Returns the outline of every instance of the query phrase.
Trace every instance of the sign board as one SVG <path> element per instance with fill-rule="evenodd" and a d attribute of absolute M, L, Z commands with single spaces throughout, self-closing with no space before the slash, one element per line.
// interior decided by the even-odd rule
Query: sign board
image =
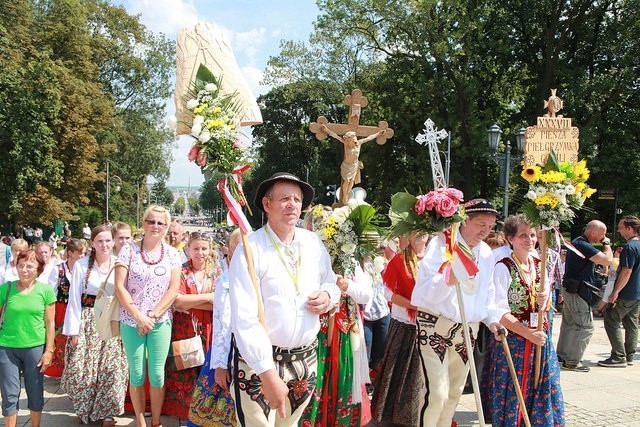
<path fill-rule="evenodd" d="M 598 199 L 603 200 L 615 200 L 615 196 L 616 190 L 614 189 L 599 189 L 598 192 Z"/>
<path fill-rule="evenodd" d="M 562 108 L 563 104 L 561 99 L 555 95 L 556 90 L 552 88 L 552 95 L 544 104 L 548 109 L 548 113 L 541 117 L 537 117 L 537 125 L 528 127 L 525 132 L 524 156 L 523 160 L 526 166 L 538 165 L 545 166 L 550 151 L 553 150 L 559 163 L 568 162 L 574 164 L 578 162 L 579 139 L 579 129 L 572 126 L 570 118 L 565 118 L 560 115 L 556 116 L 556 112 Z"/>

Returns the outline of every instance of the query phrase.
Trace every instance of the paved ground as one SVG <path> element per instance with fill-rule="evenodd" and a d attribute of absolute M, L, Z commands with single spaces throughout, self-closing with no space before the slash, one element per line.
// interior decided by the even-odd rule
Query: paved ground
<path fill-rule="evenodd" d="M 602 319 L 595 319 L 596 330 L 585 356 L 585 364 L 592 368 L 590 373 L 582 373 L 562 371 L 561 382 L 566 404 L 567 426 L 607 426 L 623 427 L 640 426 L 640 355 L 636 354 L 635 366 L 624 368 L 601 368 L 596 365 L 597 361 L 608 357 L 610 348 L 603 326 Z M 78 425 L 69 398 L 59 390 L 59 383 L 57 379 L 47 378 L 45 394 L 46 403 L 42 421 L 43 427 L 73 427 Z M 479 425 L 476 417 L 474 396 L 471 394 L 463 395 L 455 417 L 459 427 Z M 119 425 L 125 426 L 134 425 L 131 413 L 116 418 Z M 18 426 L 30 426 L 27 411 L 21 410 L 19 414 Z M 178 426 L 177 420 L 172 417 L 163 417 L 163 427 Z M 554 329 L 554 338 L 557 339 L 561 317 L 558 316 Z M 23 392 L 22 408 L 26 406 L 26 397 Z M 5 425 L 0 420 L 0 427 Z"/>

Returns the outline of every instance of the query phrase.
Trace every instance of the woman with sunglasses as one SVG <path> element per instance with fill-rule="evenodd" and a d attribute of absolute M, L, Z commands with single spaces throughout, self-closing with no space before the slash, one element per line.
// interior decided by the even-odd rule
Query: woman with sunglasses
<path fill-rule="evenodd" d="M 177 341 L 198 336 L 202 339 L 203 347 L 205 354 L 211 346 L 213 297 L 217 278 L 221 275 L 221 268 L 212 260 L 213 249 L 210 237 L 203 233 L 195 232 L 190 235 L 186 248 L 190 259 L 183 264 L 178 295 L 174 303 L 174 314 L 171 341 Z M 179 370 L 169 361 L 166 366 L 165 397 L 163 413 L 177 417 L 183 422 L 187 421 L 189 406 L 193 390 L 201 367 L 195 367 Z"/>
<path fill-rule="evenodd" d="M 139 244 L 125 245 L 118 254 L 115 271 L 116 294 L 121 305 L 120 318 L 122 340 L 129 365 L 130 385 L 130 392 L 135 414 L 137 427 L 145 427 L 145 364 L 147 364 L 150 385 L 151 419 L 152 427 L 161 426 L 160 419 L 164 397 L 164 369 L 171 341 L 172 318 L 172 307 L 180 285 L 181 263 L 177 250 L 163 241 L 170 222 L 169 212 L 161 206 L 152 205 L 143 214 L 143 237 Z"/>

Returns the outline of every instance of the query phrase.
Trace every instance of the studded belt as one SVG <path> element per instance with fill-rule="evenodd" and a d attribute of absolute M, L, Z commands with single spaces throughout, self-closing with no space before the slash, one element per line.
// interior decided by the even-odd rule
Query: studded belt
<path fill-rule="evenodd" d="M 313 342 L 307 345 L 295 348 L 285 348 L 281 347 L 273 346 L 273 356 L 275 361 L 285 363 L 303 360 L 316 353 L 318 344 L 318 340 L 316 338 Z"/>

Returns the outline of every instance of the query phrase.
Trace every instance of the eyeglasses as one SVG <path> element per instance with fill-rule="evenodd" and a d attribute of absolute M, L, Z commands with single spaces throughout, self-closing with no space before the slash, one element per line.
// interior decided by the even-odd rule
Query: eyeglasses
<path fill-rule="evenodd" d="M 190 234 L 190 236 L 189 240 L 205 240 L 209 241 L 212 239 L 211 238 L 208 234 L 204 233 L 196 232 L 194 232 Z"/>
<path fill-rule="evenodd" d="M 166 223 L 159 221 L 145 220 L 145 223 L 148 225 L 156 225 L 162 227 L 163 227 L 167 224 Z"/>

